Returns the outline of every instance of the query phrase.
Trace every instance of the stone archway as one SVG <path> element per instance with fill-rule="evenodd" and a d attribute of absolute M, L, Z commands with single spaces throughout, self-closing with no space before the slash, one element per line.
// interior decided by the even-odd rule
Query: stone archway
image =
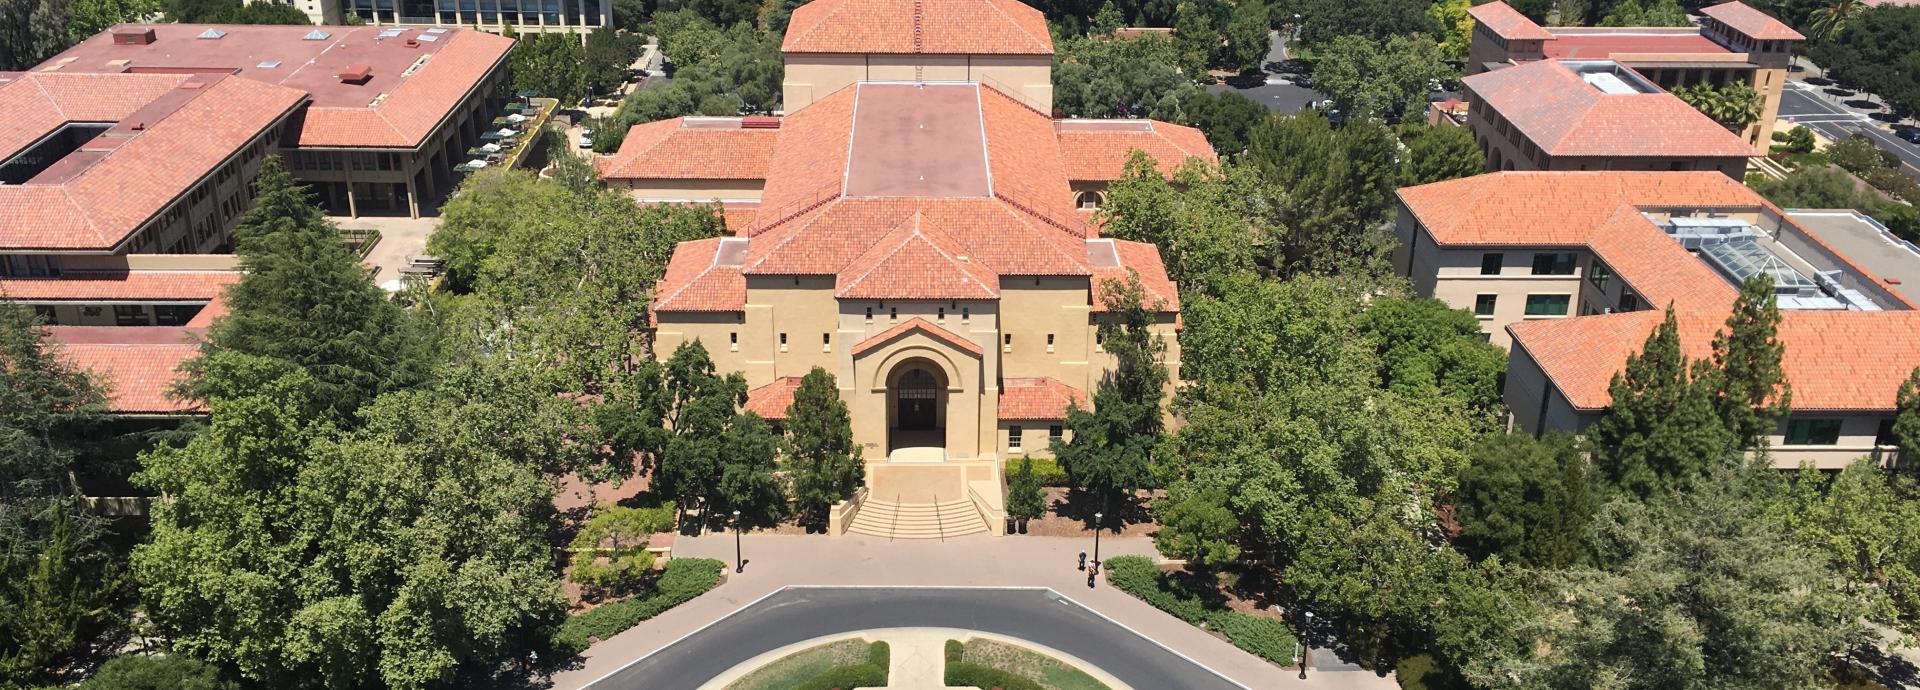
<path fill-rule="evenodd" d="M 908 357 L 894 364 L 886 376 L 887 451 L 890 455 L 903 448 L 944 448 L 947 423 L 949 383 L 945 369 L 937 363 L 922 357 Z"/>

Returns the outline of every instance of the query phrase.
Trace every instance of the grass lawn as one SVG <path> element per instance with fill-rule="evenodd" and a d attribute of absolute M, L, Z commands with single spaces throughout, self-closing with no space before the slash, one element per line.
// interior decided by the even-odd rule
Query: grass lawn
<path fill-rule="evenodd" d="M 1085 673 L 1059 660 L 1024 648 L 980 638 L 975 638 L 965 643 L 963 661 L 1000 669 L 1036 680 L 1049 690 L 1111 690 L 1109 687 Z"/>
<path fill-rule="evenodd" d="M 834 667 L 860 663 L 867 659 L 870 644 L 857 637 L 814 647 L 788 655 L 756 670 L 727 686 L 727 690 L 787 690 L 796 687 Z"/>

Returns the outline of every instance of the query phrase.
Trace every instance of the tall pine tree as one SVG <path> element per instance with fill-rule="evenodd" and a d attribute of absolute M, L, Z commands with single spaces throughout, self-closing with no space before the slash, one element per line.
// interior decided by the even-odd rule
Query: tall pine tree
<path fill-rule="evenodd" d="M 1760 448 L 1788 409 L 1791 394 L 1782 366 L 1784 347 L 1776 337 L 1781 317 L 1773 291 L 1774 283 L 1769 275 L 1762 274 L 1745 281 L 1724 329 L 1718 332 L 1713 343 L 1713 360 L 1716 367 L 1713 378 L 1715 411 L 1735 449 L 1743 451 Z"/>
<path fill-rule="evenodd" d="M 845 402 L 839 398 L 835 377 L 824 368 L 814 367 L 802 380 L 787 413 L 788 451 L 786 465 L 793 482 L 793 493 L 804 518 L 816 522 L 824 521 L 826 509 L 832 504 L 847 497 L 863 482 L 862 448 L 853 441 L 849 412 Z"/>
<path fill-rule="evenodd" d="M 402 312 L 372 280 L 343 244 L 336 227 L 308 202 L 308 194 L 289 174 L 276 156 L 264 163 L 254 184 L 255 200 L 235 231 L 236 252 L 244 275 L 224 296 L 229 313 L 212 326 L 201 357 L 190 363 L 186 394 L 206 401 L 205 359 L 213 353 L 228 351 L 280 360 L 296 365 L 311 375 L 333 419 L 351 420 L 351 412 L 382 391 L 410 386 L 424 378 L 413 337 Z"/>
<path fill-rule="evenodd" d="M 1729 446 L 1723 426 L 1714 411 L 1711 387 L 1701 379 L 1712 377 L 1708 362 L 1690 362 L 1681 350 L 1677 320 L 1670 306 L 1663 321 L 1648 338 L 1641 353 L 1629 356 L 1624 371 L 1614 375 L 1608 387 L 1613 403 L 1595 430 L 1595 462 L 1602 475 L 1617 489 L 1642 497 L 1664 494 L 1689 483 L 1719 465 Z"/>

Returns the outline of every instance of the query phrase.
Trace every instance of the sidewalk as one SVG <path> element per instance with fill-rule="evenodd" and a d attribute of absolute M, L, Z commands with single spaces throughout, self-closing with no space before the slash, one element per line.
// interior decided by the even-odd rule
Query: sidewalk
<path fill-rule="evenodd" d="M 1092 539 L 977 535 L 941 541 L 895 541 L 849 534 L 843 537 L 752 535 L 744 537 L 745 573 L 733 575 L 719 588 L 587 650 L 582 667 L 553 676 L 554 690 L 576 690 L 633 661 L 662 648 L 787 585 L 1047 587 L 1247 687 L 1252 688 L 1398 688 L 1396 681 L 1364 671 L 1314 671 L 1306 681 L 1297 680 L 1297 667 L 1281 669 L 1162 612 L 1102 582 L 1090 591 L 1084 573 L 1073 568 L 1079 551 L 1091 549 Z M 733 563 L 735 539 L 727 533 L 711 533 L 698 537 L 682 537 L 675 545 L 675 557 L 706 557 Z M 1125 554 L 1154 555 L 1151 540 L 1143 538 L 1104 538 L 1101 544 L 1101 558 Z"/>

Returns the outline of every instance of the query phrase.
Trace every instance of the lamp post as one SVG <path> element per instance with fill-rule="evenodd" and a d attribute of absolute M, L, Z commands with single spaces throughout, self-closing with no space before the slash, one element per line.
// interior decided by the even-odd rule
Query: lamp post
<path fill-rule="evenodd" d="M 1101 561 L 1100 556 L 1100 538 L 1103 525 L 1104 512 L 1095 512 L 1095 539 L 1094 550 L 1092 560 L 1092 566 L 1097 570 Z"/>
<path fill-rule="evenodd" d="M 1299 679 L 1303 680 L 1307 679 L 1308 660 L 1310 655 L 1310 646 L 1309 633 L 1314 615 L 1311 611 L 1305 613 L 1305 622 L 1302 627 L 1300 644 L 1300 666 Z"/>
<path fill-rule="evenodd" d="M 744 562 L 741 556 L 740 518 L 741 514 L 739 510 L 732 510 L 733 526 L 736 537 L 736 573 L 742 573 L 744 568 Z"/>

